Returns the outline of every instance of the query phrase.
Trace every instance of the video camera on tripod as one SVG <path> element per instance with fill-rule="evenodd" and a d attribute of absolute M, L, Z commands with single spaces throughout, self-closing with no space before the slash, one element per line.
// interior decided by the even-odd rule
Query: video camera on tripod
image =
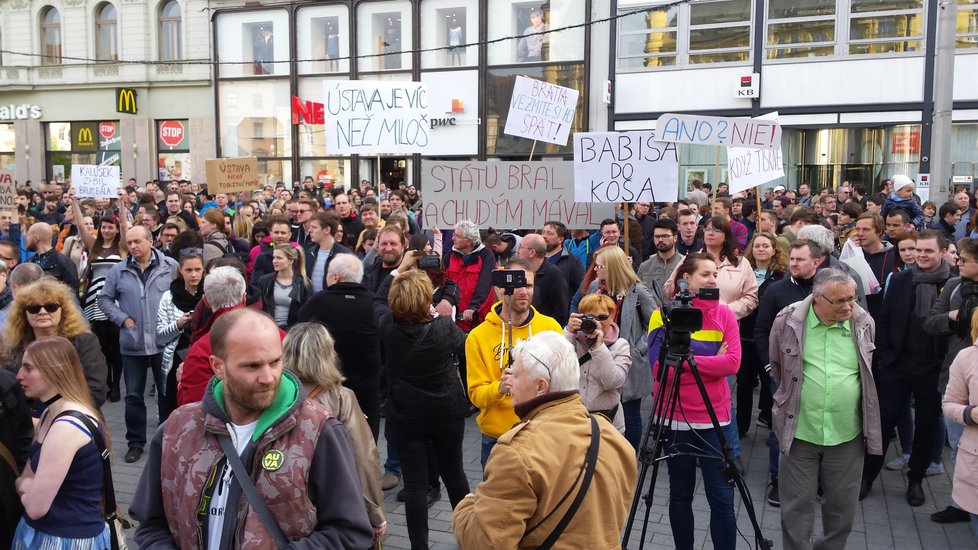
<path fill-rule="evenodd" d="M 662 317 L 667 336 L 664 348 L 667 353 L 680 354 L 688 353 L 691 339 L 691 334 L 702 329 L 703 323 L 703 316 L 702 311 L 691 304 L 693 299 L 697 298 L 705 300 L 719 300 L 719 288 L 702 288 L 695 292 L 691 291 L 688 284 L 685 280 L 680 279 L 677 284 L 680 290 L 673 301 L 668 302 L 662 306 Z"/>

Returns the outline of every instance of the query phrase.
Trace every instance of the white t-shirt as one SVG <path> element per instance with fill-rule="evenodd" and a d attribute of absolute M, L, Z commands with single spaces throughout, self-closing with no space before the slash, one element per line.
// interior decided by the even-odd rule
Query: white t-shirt
<path fill-rule="evenodd" d="M 215 487 L 209 504 L 208 519 L 208 548 L 221 548 L 221 540 L 224 523 L 224 515 L 226 507 L 230 482 L 233 472 L 230 466 L 225 460 L 222 472 Z M 240 426 L 230 423 L 226 424 L 239 455 L 244 451 L 251 439 L 258 421 L 245 425 Z"/>

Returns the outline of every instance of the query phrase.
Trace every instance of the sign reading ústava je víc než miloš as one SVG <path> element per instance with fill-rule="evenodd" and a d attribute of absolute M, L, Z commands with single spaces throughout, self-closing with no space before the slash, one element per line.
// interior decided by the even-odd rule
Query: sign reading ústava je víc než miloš
<path fill-rule="evenodd" d="M 324 81 L 324 102 L 327 152 L 353 154 L 400 154 L 423 153 L 428 152 L 430 126 L 427 88 L 423 82 L 348 80 L 344 81 Z"/>

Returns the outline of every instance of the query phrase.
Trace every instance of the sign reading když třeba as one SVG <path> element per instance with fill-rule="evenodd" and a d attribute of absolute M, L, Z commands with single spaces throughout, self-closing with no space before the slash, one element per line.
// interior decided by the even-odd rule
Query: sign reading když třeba
<path fill-rule="evenodd" d="M 607 203 L 630 202 L 670 202 L 678 200 L 678 157 L 676 144 L 656 141 L 654 131 L 631 131 L 627 132 L 591 132 L 574 134 L 574 162 L 575 200 L 581 202 Z"/>
<path fill-rule="evenodd" d="M 71 183 L 77 198 L 117 198 L 119 194 L 119 188 L 121 183 L 119 166 L 101 165 L 87 165 L 73 164 L 71 171 Z"/>
<path fill-rule="evenodd" d="M 521 76 L 516 76 L 511 100 L 504 130 L 505 134 L 566 146 L 576 110 L 579 94 L 577 90 Z"/>
<path fill-rule="evenodd" d="M 426 153 L 429 144 L 428 97 L 426 84 L 419 82 L 348 80 L 348 81 L 324 81 L 324 102 L 327 149 L 329 153 L 386 154 Z"/>

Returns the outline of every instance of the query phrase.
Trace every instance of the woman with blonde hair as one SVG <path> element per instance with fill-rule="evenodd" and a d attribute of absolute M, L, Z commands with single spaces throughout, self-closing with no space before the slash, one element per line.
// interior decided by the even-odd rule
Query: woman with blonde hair
<path fill-rule="evenodd" d="M 318 401 L 334 414 L 346 429 L 350 439 L 365 504 L 377 540 L 384 536 L 387 526 L 384 510 L 383 492 L 380 485 L 380 457 L 371 430 L 352 390 L 342 386 L 343 378 L 333 338 L 322 324 L 314 322 L 304 322 L 293 326 L 283 342 L 283 368 L 297 374 L 309 398 Z"/>
<path fill-rule="evenodd" d="M 231 234 L 233 238 L 250 242 L 251 238 L 251 234 L 254 223 L 252 219 L 246 216 L 241 215 L 237 215 L 233 217 L 232 226 L 232 230 Z"/>
<path fill-rule="evenodd" d="M 617 246 L 607 246 L 595 253 L 593 262 L 596 276 L 588 292 L 607 295 L 615 304 L 611 312 L 613 320 L 619 328 L 619 335 L 627 341 L 630 347 L 631 365 L 621 393 L 626 438 L 637 449 L 640 444 L 642 431 L 641 400 L 652 392 L 652 376 L 648 367 L 647 344 L 648 323 L 653 312 L 661 305 L 661 301 L 644 284 L 635 272 L 623 250 Z"/>
<path fill-rule="evenodd" d="M 29 344 L 40 338 L 60 336 L 72 342 L 80 359 L 84 375 L 95 407 L 100 407 L 106 400 L 106 386 L 107 366 L 98 338 L 90 331 L 87 323 L 76 303 L 71 289 L 65 284 L 50 278 L 43 279 L 19 288 L 8 315 L 5 330 L 6 345 L 10 355 L 9 370 L 16 371 L 20 368 L 25 350 Z"/>
<path fill-rule="evenodd" d="M 286 329 L 296 322 L 299 310 L 312 294 L 305 267 L 305 256 L 302 249 L 291 246 L 278 246 L 273 249 L 272 261 L 274 272 L 261 276 L 256 284 L 259 295 L 263 297 L 263 305 L 266 312 L 273 317 L 277 325 L 282 329 Z"/>
<path fill-rule="evenodd" d="M 108 442 L 108 432 L 103 419 L 90 397 L 75 346 L 67 339 L 55 336 L 41 338 L 27 345 L 23 352 L 17 378 L 27 396 L 44 403 L 46 407 L 39 418 L 28 465 L 15 483 L 24 507 L 24 515 L 17 527 L 12 548 L 18 550 L 29 550 L 47 548 L 80 549 L 109 549 L 111 542 L 110 530 L 103 517 L 103 465 L 101 453 L 86 425 L 90 424 L 100 431 L 103 439 Z M 71 415 L 87 417 L 88 422 Z"/>

